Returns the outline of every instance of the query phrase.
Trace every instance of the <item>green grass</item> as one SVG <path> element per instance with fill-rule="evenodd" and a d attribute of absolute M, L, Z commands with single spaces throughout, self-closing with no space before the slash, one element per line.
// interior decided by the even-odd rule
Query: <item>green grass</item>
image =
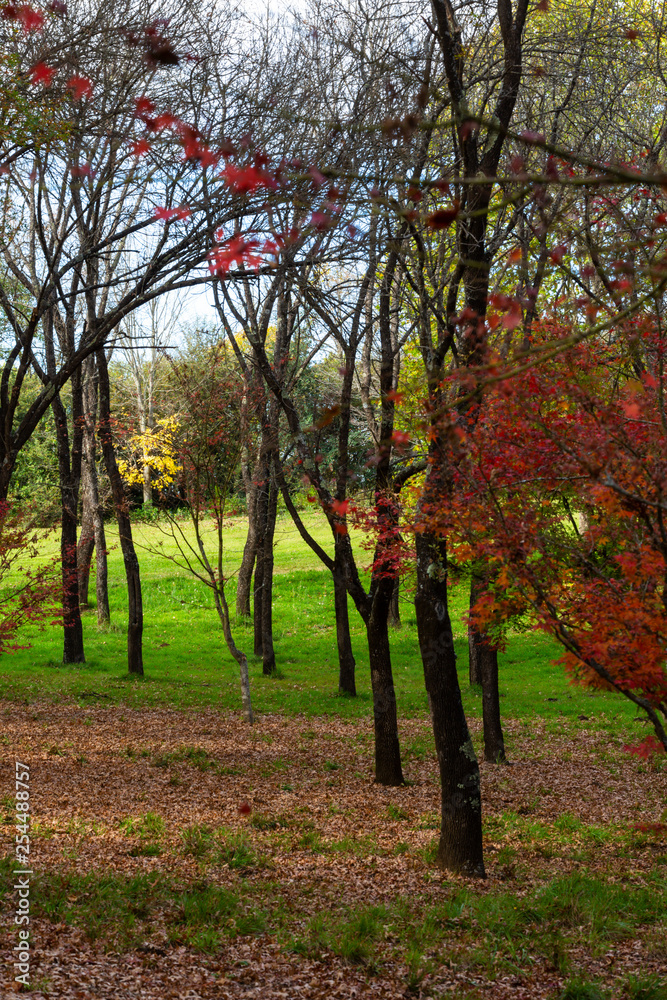
<path fill-rule="evenodd" d="M 77 699 L 83 704 L 123 703 L 131 707 L 151 706 L 241 708 L 236 665 L 228 653 L 209 594 L 203 585 L 157 553 L 175 554 L 174 542 L 156 525 L 136 524 L 135 529 L 141 565 L 145 619 L 144 636 L 145 678 L 135 680 L 126 671 L 127 602 L 121 555 L 114 529 L 108 526 L 112 627 L 98 628 L 93 610 L 83 613 L 87 664 L 78 666 L 62 666 L 62 633 L 59 627 L 26 634 L 33 647 L 4 657 L 0 674 L 0 697 L 20 701 Z M 358 698 L 339 698 L 331 577 L 297 534 L 290 520 L 284 516 L 278 521 L 274 594 L 274 624 L 279 676 L 265 679 L 260 664 L 251 656 L 252 696 L 257 713 L 336 715 L 353 719 L 371 714 L 372 707 L 367 651 L 364 627 L 350 600 L 350 617 L 357 668 Z M 561 668 L 550 663 L 560 650 L 544 634 L 511 635 L 506 652 L 501 655 L 501 708 L 507 718 L 543 717 L 551 726 L 580 725 L 579 715 L 589 716 L 588 727 L 624 730 L 635 712 L 630 704 L 616 695 L 583 691 L 569 685 Z M 422 715 L 427 709 L 414 614 L 407 589 L 402 604 L 403 628 L 392 631 L 392 653 L 399 717 Z M 475 716 L 481 713 L 481 693 L 467 683 L 467 643 L 462 619 L 467 603 L 467 585 L 461 584 L 450 592 L 457 655 L 466 710 Z M 231 523 L 226 536 L 228 572 L 236 570 L 245 538 L 245 523 L 241 519 Z M 234 625 L 237 644 L 252 653 L 252 626 L 242 620 Z M 328 528 L 309 513 L 310 527 L 322 545 L 329 548 Z M 431 753 L 430 745 L 405 747 L 409 757 Z M 369 561 L 368 553 L 359 549 L 361 538 L 354 538 L 361 564 Z M 55 551 L 58 541 L 53 534 L 45 545 L 47 555 Z M 229 583 L 230 606 L 234 607 L 235 581 Z"/>
<path fill-rule="evenodd" d="M 206 852 L 222 852 L 240 875 L 232 887 L 219 887 L 205 877 L 184 887 L 172 876 L 156 872 L 130 875 L 102 871 L 84 875 L 71 870 L 34 875 L 32 897 L 35 916 L 84 928 L 88 937 L 123 947 L 134 947 L 158 923 L 165 927 L 169 943 L 190 945 L 202 951 L 215 951 L 225 940 L 241 935 L 273 934 L 289 950 L 316 958 L 327 951 L 377 970 L 389 959 L 406 962 L 414 979 L 422 975 L 429 961 L 444 961 L 447 955 L 456 955 L 456 965 L 490 975 L 528 972 L 536 963 L 557 961 L 566 973 L 569 967 L 568 953 L 583 946 L 597 956 L 636 934 L 639 928 L 663 932 L 667 901 L 667 879 L 650 876 L 643 886 L 618 886 L 586 872 L 570 874 L 522 895 L 502 887 L 483 894 L 451 885 L 437 896 L 398 896 L 383 905 L 349 907 L 332 897 L 315 917 L 297 903 L 283 905 L 279 885 L 269 879 L 251 883 L 242 876 L 257 861 L 243 836 L 220 830 L 190 828 L 186 839 L 206 844 Z M 632 1000 L 665 1000 L 665 981 L 656 977 L 628 980 L 625 995 Z M 593 1000 L 595 984 L 577 978 L 574 968 L 561 996 L 573 1000 Z M 10 892 L 12 857 L 1 862 L 0 900 Z"/>

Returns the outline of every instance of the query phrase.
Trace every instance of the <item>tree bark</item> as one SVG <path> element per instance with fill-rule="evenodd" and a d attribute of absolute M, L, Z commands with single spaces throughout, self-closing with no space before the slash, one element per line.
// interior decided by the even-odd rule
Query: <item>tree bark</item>
<path fill-rule="evenodd" d="M 482 686 L 482 680 L 481 646 L 479 640 L 479 634 L 469 625 L 468 630 L 469 669 L 469 682 L 471 686 Z"/>
<path fill-rule="evenodd" d="M 401 623 L 399 597 L 400 595 L 400 576 L 395 578 L 391 596 L 389 612 L 389 621 L 392 626 L 396 628 L 401 628 Z"/>
<path fill-rule="evenodd" d="M 96 564 L 96 589 L 97 619 L 98 625 L 108 624 L 110 620 L 110 612 L 108 588 L 108 570 L 106 541 L 104 524 L 99 505 L 95 517 L 95 542 Z"/>
<path fill-rule="evenodd" d="M 464 713 L 457 673 L 452 629 L 447 604 L 446 563 L 446 546 L 443 539 L 424 533 L 417 535 L 417 589 L 415 603 L 419 641 L 440 772 L 442 814 L 438 861 L 444 869 L 485 878 L 483 855 L 481 800 L 479 768 Z"/>
<path fill-rule="evenodd" d="M 263 674 L 268 676 L 276 672 L 276 660 L 273 640 L 272 617 L 272 588 L 274 569 L 274 542 L 277 513 L 277 487 L 272 459 L 270 465 L 270 471 L 268 481 L 268 488 L 266 522 L 263 541 L 263 585 L 261 593 L 261 623 Z"/>
<path fill-rule="evenodd" d="M 251 471 L 244 463 L 243 468 L 243 478 L 246 496 L 248 515 L 248 531 L 244 548 L 242 561 L 237 578 L 236 609 L 237 617 L 250 617 L 251 612 L 250 597 L 253 570 L 256 557 L 256 528 L 257 506 L 257 489 Z"/>
<path fill-rule="evenodd" d="M 334 568 L 332 572 L 333 577 L 337 645 L 339 665 L 339 694 L 351 696 L 356 696 L 355 670 L 356 664 L 352 648 L 349 623 L 348 604 L 348 597 L 344 579 L 338 569 Z"/>
<path fill-rule="evenodd" d="M 482 687 L 483 726 L 484 734 L 484 760 L 491 763 L 505 763 L 506 759 L 499 701 L 498 664 L 497 650 L 488 640 L 487 636 L 473 625 L 469 625 L 469 650 L 474 654 L 476 667 L 479 672 L 479 682 Z M 486 579 L 478 574 L 472 573 L 470 603 L 471 608 L 483 594 L 487 585 Z"/>
<path fill-rule="evenodd" d="M 67 415 L 59 395 L 55 396 L 52 402 L 56 431 L 61 499 L 61 552 L 63 599 L 63 618 L 64 632 L 63 663 L 85 663 L 85 656 L 79 598 L 77 550 L 77 516 L 79 489 L 81 476 L 82 440 L 81 401 L 81 373 L 77 370 L 71 380 L 72 404 L 72 423 L 71 454 Z"/>
<path fill-rule="evenodd" d="M 107 472 L 110 482 L 119 531 L 120 542 L 124 560 L 128 593 L 128 669 L 131 674 L 143 675 L 142 641 L 143 625 L 143 611 L 139 565 L 132 539 L 131 525 L 121 476 L 119 472 L 114 449 L 110 423 L 110 390 L 107 364 L 104 349 L 97 352 L 99 379 L 100 407 L 100 419 L 99 434 Z"/>
<path fill-rule="evenodd" d="M 221 585 L 214 590 L 214 600 L 222 625 L 226 643 L 231 654 L 239 665 L 242 702 L 245 717 L 247 722 L 252 725 L 254 721 L 254 715 L 251 702 L 251 698 L 248 663 L 246 655 L 236 646 L 231 629 L 229 610 L 223 586 Z"/>
<path fill-rule="evenodd" d="M 77 549 L 77 563 L 79 602 L 80 608 L 89 608 L 89 584 L 92 559 L 95 543 L 95 535 L 89 477 L 86 463 L 84 463 L 82 474 L 82 510 L 81 527 Z"/>
<path fill-rule="evenodd" d="M 499 704 L 498 659 L 497 650 L 484 643 L 483 649 L 482 666 L 483 712 L 484 748 L 485 761 L 498 764 L 507 763 Z"/>
<path fill-rule="evenodd" d="M 391 663 L 388 623 L 388 616 L 393 580 L 384 578 L 379 581 L 372 605 L 367 630 L 373 699 L 375 740 L 375 782 L 389 786 L 397 786 L 404 783 L 401 762 L 397 720 L 397 710 Z"/>
<path fill-rule="evenodd" d="M 99 489 L 97 472 L 95 431 L 98 405 L 97 378 L 94 356 L 90 356 L 84 363 L 82 370 L 83 386 L 82 394 L 83 404 L 83 453 L 82 476 L 82 522 L 78 550 L 78 578 L 80 607 L 89 607 L 89 582 L 93 550 L 96 550 L 96 595 L 98 624 L 108 623 L 110 619 L 108 592 L 108 581 L 105 532 L 99 501 Z"/>
<path fill-rule="evenodd" d="M 254 656 L 263 656 L 262 637 L 262 623 L 264 576 L 264 547 L 258 545 L 256 553 L 255 567 L 253 581 L 253 615 L 254 637 Z"/>

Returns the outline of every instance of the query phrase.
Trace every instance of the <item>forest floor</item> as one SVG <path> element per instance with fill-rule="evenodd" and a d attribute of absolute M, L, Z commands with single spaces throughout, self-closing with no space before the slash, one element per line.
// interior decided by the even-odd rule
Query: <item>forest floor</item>
<path fill-rule="evenodd" d="M 11 888 L 15 759 L 30 765 L 31 839 L 31 996 L 102 1000 L 189 998 L 317 998 L 482 997 L 661 1000 L 667 993 L 667 832 L 667 768 L 663 759 L 649 764 L 623 751 L 623 737 L 582 717 L 559 730 L 539 719 L 508 720 L 505 728 L 512 767 L 481 764 L 487 880 L 475 881 L 442 873 L 435 865 L 439 803 L 438 777 L 429 724 L 424 714 L 400 722 L 407 785 L 387 789 L 372 783 L 372 728 L 369 720 L 262 714 L 252 729 L 233 712 L 32 702 L 0 702 L 3 733 L 0 812 L 7 855 L 2 871 L 2 974 L 8 988 L 24 989 L 11 981 L 15 899 Z M 479 751 L 479 721 L 470 722 Z"/>

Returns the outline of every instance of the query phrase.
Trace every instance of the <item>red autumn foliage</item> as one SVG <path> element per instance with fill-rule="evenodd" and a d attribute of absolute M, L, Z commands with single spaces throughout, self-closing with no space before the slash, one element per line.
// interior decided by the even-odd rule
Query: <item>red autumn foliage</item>
<path fill-rule="evenodd" d="M 93 87 L 91 81 L 86 77 L 74 73 L 69 79 L 67 83 L 67 87 L 71 92 L 73 100 L 77 102 L 84 97 L 91 98 L 93 91 Z"/>
<path fill-rule="evenodd" d="M 14 20 L 18 22 L 22 25 L 23 30 L 25 34 L 35 31 L 40 32 L 44 25 L 44 16 L 42 12 L 26 4 L 18 4 L 8 3 L 2 9 L 1 16 L 8 20 Z"/>
<path fill-rule="evenodd" d="M 211 272 L 223 277 L 228 274 L 233 265 L 237 265 L 256 270 L 262 259 L 256 254 L 259 246 L 257 239 L 246 239 L 242 236 L 238 235 L 229 238 L 213 249 L 209 255 L 209 268 Z"/>
<path fill-rule="evenodd" d="M 428 216 L 427 223 L 430 228 L 437 231 L 446 229 L 457 219 L 460 209 L 459 201 L 455 201 L 450 208 L 438 209 Z"/>
<path fill-rule="evenodd" d="M 513 378 L 495 381 L 486 391 L 476 424 L 463 432 L 456 410 L 443 419 L 452 440 L 451 498 L 427 512 L 429 525 L 450 537 L 452 557 L 459 561 L 485 559 L 496 580 L 476 606 L 473 617 L 487 630 L 495 630 L 529 610 L 536 626 L 552 634 L 566 649 L 562 661 L 573 682 L 620 692 L 648 713 L 662 747 L 667 745 L 664 721 L 667 717 L 667 535 L 663 526 L 667 504 L 667 433 L 662 415 L 666 382 L 663 371 L 667 345 L 658 326 L 648 316 L 604 341 L 584 342 Z M 534 335 L 553 344 L 572 331 L 546 322 Z"/>
<path fill-rule="evenodd" d="M 38 62 L 30 69 L 30 81 L 33 86 L 42 85 L 45 87 L 50 87 L 56 71 L 53 67 L 50 67 L 43 62 Z"/>

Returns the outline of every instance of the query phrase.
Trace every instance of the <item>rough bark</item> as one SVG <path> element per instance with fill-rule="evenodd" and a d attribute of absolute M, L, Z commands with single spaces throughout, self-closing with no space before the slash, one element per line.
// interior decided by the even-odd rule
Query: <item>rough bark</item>
<path fill-rule="evenodd" d="M 276 669 L 276 660 L 273 640 L 272 617 L 273 604 L 272 589 L 274 569 L 274 542 L 277 511 L 277 488 L 272 460 L 268 486 L 266 521 L 263 542 L 263 585 L 261 593 L 261 627 L 263 670 L 263 674 L 268 676 L 274 673 Z"/>
<path fill-rule="evenodd" d="M 497 650 L 484 643 L 483 649 L 482 666 L 483 712 L 484 748 L 485 761 L 498 764 L 507 762 L 501 718 L 499 700 L 498 659 Z"/>
<path fill-rule="evenodd" d="M 469 669 L 469 681 L 470 685 L 482 686 L 482 672 L 481 651 L 480 636 L 472 626 L 468 626 L 468 633 Z"/>
<path fill-rule="evenodd" d="M 478 683 L 482 685 L 482 697 L 485 761 L 492 763 L 505 763 L 506 759 L 499 701 L 498 660 L 497 650 L 482 631 L 470 624 L 469 629 L 469 649 L 474 660 L 479 677 Z M 477 574 L 472 574 L 470 603 L 471 608 L 483 594 L 487 585 L 485 578 Z"/>
<path fill-rule="evenodd" d="M 82 509 L 81 528 L 77 548 L 77 563 L 79 602 L 80 608 L 89 608 L 89 584 L 93 553 L 95 545 L 95 539 L 94 522 L 90 489 L 89 475 L 86 462 L 84 462 L 81 487 L 82 499 Z"/>
<path fill-rule="evenodd" d="M 254 655 L 259 657 L 263 656 L 262 637 L 262 619 L 263 599 L 264 577 L 264 567 L 263 563 L 264 555 L 264 546 L 257 548 L 253 581 L 253 615 L 254 637 Z"/>
<path fill-rule="evenodd" d="M 418 634 L 440 773 L 442 814 L 438 861 L 444 869 L 485 878 L 483 855 L 480 779 L 478 764 L 466 721 L 457 674 L 453 637 L 447 602 L 445 541 L 424 533 L 417 535 L 417 590 L 415 600 Z"/>
<path fill-rule="evenodd" d="M 142 641 L 143 625 L 143 612 L 139 563 L 133 543 L 130 519 L 121 476 L 117 465 L 110 424 L 110 389 L 106 357 L 103 350 L 97 352 L 99 383 L 100 414 L 99 435 L 108 477 L 110 482 L 119 532 L 119 537 L 124 560 L 128 595 L 128 669 L 131 674 L 143 675 Z"/>
<path fill-rule="evenodd" d="M 95 433 L 98 403 L 97 392 L 97 376 L 94 355 L 84 361 L 82 369 L 83 385 L 83 453 L 82 476 L 82 523 L 78 547 L 79 601 L 82 607 L 89 607 L 89 582 L 93 550 L 96 550 L 96 596 L 98 624 L 106 624 L 110 621 L 106 543 L 104 525 L 100 507 Z"/>
<path fill-rule="evenodd" d="M 400 591 L 400 577 L 395 578 L 391 597 L 389 611 L 389 621 L 392 626 L 396 628 L 401 628 L 400 605 L 399 601 Z"/>
<path fill-rule="evenodd" d="M 97 619 L 98 625 L 108 624 L 110 620 L 110 612 L 108 588 L 108 572 L 106 539 L 103 519 L 98 506 L 95 519 L 95 543 L 96 565 L 96 589 Z"/>
<path fill-rule="evenodd" d="M 239 665 L 240 679 L 243 709 L 246 720 L 249 724 L 253 724 L 254 716 L 252 708 L 248 664 L 246 655 L 236 646 L 231 629 L 229 610 L 223 586 L 214 590 L 214 600 L 221 622 L 226 643 L 231 654 Z"/>
<path fill-rule="evenodd" d="M 344 579 L 338 570 L 334 567 L 333 574 L 336 631 L 339 667 L 339 694 L 351 696 L 356 696 L 355 668 L 356 664 L 352 648 L 349 623 L 348 604 L 348 595 Z"/>
<path fill-rule="evenodd" d="M 397 710 L 391 663 L 388 624 L 388 613 L 393 582 L 390 578 L 379 581 L 372 605 L 367 630 L 373 699 L 375 743 L 375 779 L 377 783 L 389 786 L 397 786 L 404 783 L 401 762 L 397 720 Z"/>
<path fill-rule="evenodd" d="M 250 617 L 251 611 L 250 597 L 253 569 L 255 564 L 256 552 L 257 491 L 251 472 L 246 463 L 243 463 L 243 478 L 246 496 L 248 516 L 248 530 L 241 564 L 237 578 L 236 609 L 237 617 Z"/>
<path fill-rule="evenodd" d="M 85 657 L 79 599 L 77 551 L 77 513 L 81 471 L 82 446 L 81 395 L 81 376 L 78 370 L 72 378 L 72 419 L 71 452 L 67 415 L 59 396 L 54 397 L 52 405 L 55 420 L 61 500 L 61 552 L 63 599 L 63 620 L 64 630 L 63 663 L 85 663 Z"/>

